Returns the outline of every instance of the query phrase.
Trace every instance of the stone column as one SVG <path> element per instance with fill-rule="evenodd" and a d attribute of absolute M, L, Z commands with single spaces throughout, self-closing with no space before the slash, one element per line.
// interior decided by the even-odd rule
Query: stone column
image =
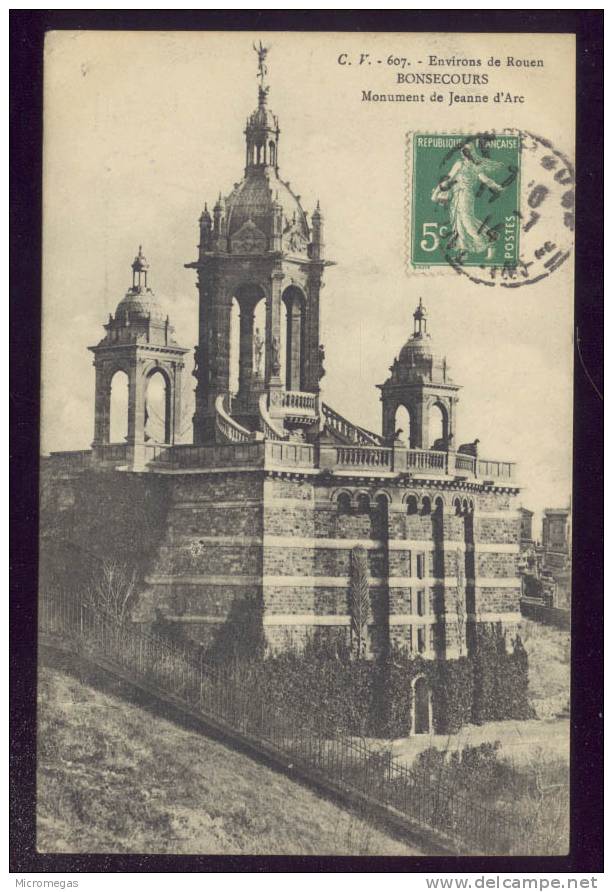
<path fill-rule="evenodd" d="M 429 417 L 427 400 L 423 398 L 412 407 L 411 416 L 411 448 L 427 449 L 429 445 Z"/>
<path fill-rule="evenodd" d="M 251 385 L 253 376 L 254 344 L 253 346 L 254 326 L 254 307 L 251 305 L 248 306 L 240 305 L 240 330 L 239 353 L 239 392 L 241 395 L 249 389 Z"/>
<path fill-rule="evenodd" d="M 129 380 L 128 417 L 128 444 L 144 443 L 145 382 L 142 363 L 138 360 L 134 359 L 130 361 Z"/>
<path fill-rule="evenodd" d="M 281 389 L 283 385 L 280 375 L 281 371 L 280 358 L 281 336 L 280 324 L 281 314 L 281 292 L 284 275 L 281 270 L 275 270 L 272 274 L 270 284 L 270 290 L 266 297 L 266 353 L 265 382 L 267 388 L 276 390 Z"/>
<path fill-rule="evenodd" d="M 95 363 L 96 374 L 95 393 L 95 414 L 94 437 L 94 444 L 99 445 L 110 443 L 110 411 L 111 389 L 111 379 L 105 366 L 106 365 Z"/>
<path fill-rule="evenodd" d="M 173 445 L 181 437 L 182 415 L 181 409 L 182 393 L 181 389 L 183 364 L 182 362 L 173 363 L 174 371 L 172 379 L 171 424 L 170 435 L 170 441 Z"/>
<path fill-rule="evenodd" d="M 323 287 L 322 278 L 323 264 L 316 264 L 311 267 L 308 285 L 308 297 L 304 322 L 305 326 L 304 347 L 304 390 L 319 393 L 319 314 L 320 292 Z"/>

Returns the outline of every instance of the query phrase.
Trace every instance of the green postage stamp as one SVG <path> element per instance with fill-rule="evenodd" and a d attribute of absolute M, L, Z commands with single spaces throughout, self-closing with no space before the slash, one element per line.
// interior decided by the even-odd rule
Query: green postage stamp
<path fill-rule="evenodd" d="M 520 247 L 520 162 L 521 140 L 520 135 L 415 133 L 409 135 L 411 157 L 410 212 L 410 260 L 413 267 L 460 266 L 482 266 L 514 269 L 518 263 Z"/>

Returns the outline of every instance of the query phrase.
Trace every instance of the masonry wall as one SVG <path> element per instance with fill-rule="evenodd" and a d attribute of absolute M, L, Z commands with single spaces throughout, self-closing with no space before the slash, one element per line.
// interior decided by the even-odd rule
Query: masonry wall
<path fill-rule="evenodd" d="M 80 549 L 92 549 L 138 562 L 142 589 L 134 619 L 150 623 L 163 614 L 177 631 L 208 646 L 248 619 L 258 624 L 272 649 L 303 645 L 308 638 L 348 636 L 350 628 L 348 593 L 352 548 L 358 544 L 366 548 L 371 599 L 370 642 L 372 655 L 397 647 L 428 658 L 450 658 L 466 654 L 470 623 L 501 621 L 512 630 L 519 620 L 520 587 L 516 567 L 521 521 L 508 493 L 414 484 L 409 491 L 399 480 L 349 481 L 286 473 L 227 471 L 165 475 L 86 470 L 76 474 L 48 474 L 45 483 L 49 516 L 42 526 Z M 342 492 L 350 498 L 350 510 L 340 510 L 338 498 Z M 422 513 L 424 496 L 435 513 Z M 370 510 L 360 508 L 359 498 L 369 500 Z"/>

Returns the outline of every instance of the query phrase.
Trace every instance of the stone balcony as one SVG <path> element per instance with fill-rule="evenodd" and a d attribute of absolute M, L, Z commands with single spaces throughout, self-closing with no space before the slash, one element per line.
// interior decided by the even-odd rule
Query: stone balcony
<path fill-rule="evenodd" d="M 263 440 L 249 443 L 204 446 L 182 445 L 171 447 L 149 446 L 149 471 L 172 471 L 238 467 L 272 469 L 297 468 L 312 472 L 327 471 L 341 475 L 394 476 L 406 474 L 417 477 L 477 480 L 505 485 L 515 485 L 515 464 L 511 462 L 483 459 L 462 453 L 372 446 L 316 445 L 292 441 Z"/>
<path fill-rule="evenodd" d="M 515 463 L 481 458 L 462 453 L 394 447 L 331 445 L 314 445 L 301 442 L 259 439 L 247 442 L 207 445 L 169 445 L 147 443 L 139 445 L 139 469 L 151 472 L 196 472 L 211 469 L 299 469 L 308 473 L 328 472 L 342 476 L 356 476 L 389 477 L 407 475 L 418 478 L 462 479 L 511 486 L 515 485 Z M 58 471 L 75 472 L 91 467 L 130 467 L 132 450 L 124 444 L 97 445 L 93 453 L 89 451 L 54 453 L 48 459 Z"/>

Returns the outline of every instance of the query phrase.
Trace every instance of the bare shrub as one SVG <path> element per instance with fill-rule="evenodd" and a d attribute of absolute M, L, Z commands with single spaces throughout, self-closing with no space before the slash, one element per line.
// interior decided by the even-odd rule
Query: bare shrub
<path fill-rule="evenodd" d="M 126 563 L 114 560 L 104 560 L 86 588 L 84 600 L 85 605 L 97 613 L 121 623 L 127 620 L 136 599 L 137 591 L 137 571 L 133 568 L 129 568 Z"/>

